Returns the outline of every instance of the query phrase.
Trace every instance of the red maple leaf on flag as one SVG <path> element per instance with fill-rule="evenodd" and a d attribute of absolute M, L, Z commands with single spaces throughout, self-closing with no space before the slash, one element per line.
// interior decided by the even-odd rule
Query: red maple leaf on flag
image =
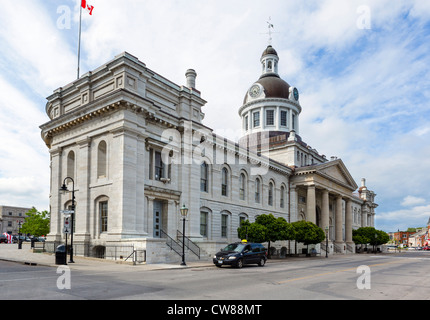
<path fill-rule="evenodd" d="M 81 4 L 82 8 L 86 9 L 89 13 L 91 16 L 94 8 L 94 6 L 89 4 L 87 4 L 89 3 L 85 0 L 81 0 Z"/>

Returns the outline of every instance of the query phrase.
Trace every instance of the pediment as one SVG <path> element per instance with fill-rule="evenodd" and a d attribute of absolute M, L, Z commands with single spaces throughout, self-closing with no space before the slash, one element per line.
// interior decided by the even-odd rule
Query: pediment
<path fill-rule="evenodd" d="M 317 175 L 323 178 L 347 188 L 354 192 L 358 187 L 348 170 L 341 159 L 336 160 L 332 161 L 321 164 L 310 166 L 298 168 L 296 170 L 296 174 L 301 176 L 306 175 Z"/>
<path fill-rule="evenodd" d="M 354 180 L 341 159 L 329 162 L 316 167 L 316 173 L 320 175 L 324 176 L 332 180 L 339 182 L 353 190 L 356 190 L 358 187 Z"/>

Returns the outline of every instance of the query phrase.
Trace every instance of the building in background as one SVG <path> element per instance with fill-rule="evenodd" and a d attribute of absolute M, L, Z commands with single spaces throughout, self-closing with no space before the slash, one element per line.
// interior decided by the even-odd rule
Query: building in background
<path fill-rule="evenodd" d="M 5 233 L 11 235 L 18 235 L 20 227 L 25 221 L 26 213 L 31 210 L 31 208 L 27 208 L 8 206 L 3 206 L 3 204 L 0 208 L 0 234 Z"/>

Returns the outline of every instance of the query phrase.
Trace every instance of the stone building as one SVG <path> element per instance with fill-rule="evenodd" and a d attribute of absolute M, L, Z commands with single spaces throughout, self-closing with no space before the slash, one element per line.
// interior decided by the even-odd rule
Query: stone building
<path fill-rule="evenodd" d="M 261 57 L 262 73 L 257 81 L 251 85 L 239 110 L 244 135 L 237 143 L 217 135 L 203 123 L 205 102 L 196 86 L 196 72 L 190 68 L 186 73 L 186 85 L 177 85 L 153 71 L 137 58 L 125 52 L 97 69 L 56 90 L 47 99 L 46 112 L 51 120 L 41 126 L 42 135 L 51 155 L 51 192 L 50 196 L 51 228 L 47 242 L 61 241 L 63 218 L 60 211 L 71 207 L 70 195 L 57 192 L 65 181 L 71 191 L 73 179 L 76 204 L 74 240 L 78 244 L 88 244 L 92 247 L 106 247 L 110 245 L 131 244 L 146 251 L 147 262 L 166 261 L 179 258 L 166 245 L 166 239 L 180 240 L 178 230 L 182 230 L 180 208 L 184 203 L 189 209 L 186 224 L 186 235 L 200 247 L 202 253 L 212 254 L 224 244 L 237 240 L 237 230 L 242 220 L 254 221 L 257 215 L 271 213 L 290 222 L 306 219 L 329 231 L 330 243 L 329 252 L 353 252 L 351 229 L 374 224 L 375 194 L 368 190 L 363 179 L 361 188 L 355 193 L 358 187 L 341 159 L 326 159 L 302 140 L 299 129 L 299 116 L 302 111 L 298 90 L 280 78 L 278 71 L 279 58 L 274 48 L 268 45 Z"/>
<path fill-rule="evenodd" d="M 10 235 L 18 235 L 20 227 L 25 221 L 26 213 L 32 209 L 30 208 L 26 208 L 9 206 L 5 206 L 1 205 L 0 208 L 0 234 L 6 233 Z"/>

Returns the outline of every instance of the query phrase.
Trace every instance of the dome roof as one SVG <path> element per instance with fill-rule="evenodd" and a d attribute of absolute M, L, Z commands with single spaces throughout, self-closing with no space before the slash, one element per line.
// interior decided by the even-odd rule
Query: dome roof
<path fill-rule="evenodd" d="M 258 81 L 254 82 L 259 84 L 263 87 L 265 98 L 276 98 L 289 99 L 290 89 L 290 85 L 285 81 L 280 78 L 278 74 L 272 73 L 268 73 L 270 74 L 265 74 L 260 77 Z M 247 93 L 244 100 L 244 104 L 246 104 L 248 100 L 248 93 Z"/>
<path fill-rule="evenodd" d="M 276 55 L 277 57 L 277 53 L 275 49 L 270 45 L 268 45 L 268 47 L 263 51 L 262 56 L 263 58 L 266 55 L 273 54 L 271 55 Z"/>
<path fill-rule="evenodd" d="M 261 76 L 257 82 L 263 86 L 266 98 L 280 98 L 289 99 L 289 93 L 290 85 L 285 81 L 281 79 L 278 75 L 273 73 L 274 74 L 266 74 Z"/>

